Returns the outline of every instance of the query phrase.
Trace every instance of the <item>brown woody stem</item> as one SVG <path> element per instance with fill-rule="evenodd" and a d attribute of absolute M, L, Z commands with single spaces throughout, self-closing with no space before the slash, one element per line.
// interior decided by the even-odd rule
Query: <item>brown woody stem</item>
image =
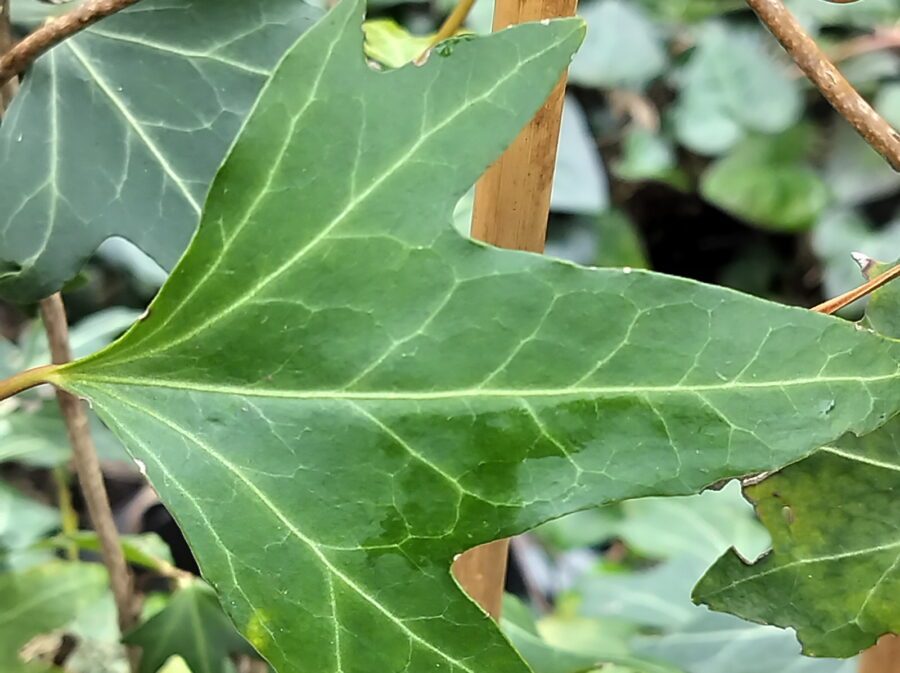
<path fill-rule="evenodd" d="M 898 265 L 848 292 L 820 304 L 813 308 L 813 311 L 826 314 L 832 314 L 848 305 L 873 292 L 890 282 L 900 277 L 900 265 Z"/>
<path fill-rule="evenodd" d="M 19 42 L 0 58 L 0 86 L 13 77 L 21 73 L 38 57 L 62 41 L 102 19 L 115 13 L 137 2 L 139 0 L 88 0 L 74 10 L 46 23 Z"/>
<path fill-rule="evenodd" d="M 102 557 L 109 574 L 117 610 L 120 629 L 124 633 L 133 626 L 135 619 L 135 606 L 131 576 L 125 560 L 109 502 L 98 457 L 90 433 L 87 416 L 83 404 L 78 398 L 62 389 L 57 387 L 57 399 L 65 421 L 69 438 L 73 449 L 73 461 L 91 519 L 100 543 Z M 41 301 L 40 308 L 47 335 L 53 362 L 57 365 L 71 360 L 67 318 L 61 296 L 57 293 Z"/>
<path fill-rule="evenodd" d="M 828 58 L 815 42 L 805 31 L 781 0 L 746 0 L 748 4 L 788 52 L 799 67 L 840 115 L 844 117 L 878 153 L 882 155 L 894 169 L 900 171 L 900 134 L 868 104 Z"/>

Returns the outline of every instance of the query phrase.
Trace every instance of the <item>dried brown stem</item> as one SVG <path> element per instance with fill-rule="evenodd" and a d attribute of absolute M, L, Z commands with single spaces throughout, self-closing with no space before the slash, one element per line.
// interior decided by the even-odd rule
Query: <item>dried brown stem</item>
<path fill-rule="evenodd" d="M 46 23 L 19 42 L 0 58 L 0 85 L 4 84 L 13 77 L 21 73 L 38 57 L 67 38 L 86 28 L 100 20 L 117 12 L 139 1 L 137 0 L 88 0 L 72 11 Z"/>
<path fill-rule="evenodd" d="M 73 448 L 73 461 L 92 522 L 100 543 L 102 557 L 109 574 L 118 614 L 119 626 L 123 633 L 133 626 L 135 619 L 135 606 L 131 576 L 127 566 L 110 506 L 99 461 L 89 429 L 87 416 L 83 404 L 78 398 L 63 390 L 57 388 L 57 399 L 65 421 L 69 438 Z M 41 301 L 40 308 L 54 364 L 61 364 L 71 360 L 67 320 L 61 296 L 57 293 Z"/>
<path fill-rule="evenodd" d="M 828 314 L 832 314 L 850 304 L 871 293 L 890 282 L 900 277 L 900 264 L 892 268 L 852 290 L 839 296 L 822 303 L 813 308 L 812 311 Z"/>
<path fill-rule="evenodd" d="M 827 57 L 817 44 L 805 31 L 781 0 L 746 0 L 749 5 L 792 57 L 799 67 L 841 116 L 854 126 L 870 146 L 885 158 L 894 169 L 900 171 L 900 134 L 867 103 Z"/>

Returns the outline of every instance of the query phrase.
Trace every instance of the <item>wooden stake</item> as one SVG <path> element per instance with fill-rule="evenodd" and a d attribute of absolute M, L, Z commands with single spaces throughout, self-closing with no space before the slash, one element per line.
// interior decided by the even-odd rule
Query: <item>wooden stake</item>
<path fill-rule="evenodd" d="M 541 109 L 497 162 L 489 168 L 476 187 L 472 232 L 474 238 L 505 248 L 541 252 L 544 248 L 566 80 L 564 75 Z M 462 555 L 453 566 L 454 574 L 468 594 L 496 619 L 500 616 L 509 544 L 508 540 L 500 540 L 473 549 Z M 496 0 L 493 26 L 496 31 L 513 24 L 550 18 L 574 16 L 577 0 Z"/>
<path fill-rule="evenodd" d="M 876 645 L 862 653 L 860 661 L 860 673 L 900 673 L 900 636 L 886 635 L 881 638 Z"/>

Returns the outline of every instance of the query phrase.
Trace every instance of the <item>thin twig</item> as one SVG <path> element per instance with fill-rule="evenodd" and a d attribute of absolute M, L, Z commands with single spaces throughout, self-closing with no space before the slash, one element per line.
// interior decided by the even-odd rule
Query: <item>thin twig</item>
<path fill-rule="evenodd" d="M 18 43 L 0 58 L 0 86 L 22 72 L 38 57 L 67 38 L 86 28 L 100 20 L 117 12 L 139 1 L 137 0 L 88 0 L 72 11 L 46 23 Z"/>
<path fill-rule="evenodd" d="M 133 626 L 135 619 L 135 604 L 130 573 L 127 566 L 110 506 L 100 465 L 89 429 L 87 416 L 82 401 L 69 393 L 57 387 L 57 397 L 73 449 L 73 461 L 92 522 L 100 543 L 102 557 L 109 574 L 117 610 L 120 629 L 124 633 Z M 71 360 L 67 320 L 61 296 L 57 293 L 40 302 L 40 308 L 47 335 L 53 362 L 60 365 Z"/>
<path fill-rule="evenodd" d="M 871 293 L 890 282 L 900 277 L 900 263 L 892 268 L 852 290 L 839 296 L 821 303 L 812 309 L 813 311 L 826 314 L 832 314 L 850 304 Z"/>
<path fill-rule="evenodd" d="M 900 171 L 900 134 L 867 103 L 827 57 L 817 44 L 805 31 L 781 0 L 746 0 L 748 4 L 788 52 L 800 68 L 841 116 L 851 123 L 867 142 L 896 170 Z"/>

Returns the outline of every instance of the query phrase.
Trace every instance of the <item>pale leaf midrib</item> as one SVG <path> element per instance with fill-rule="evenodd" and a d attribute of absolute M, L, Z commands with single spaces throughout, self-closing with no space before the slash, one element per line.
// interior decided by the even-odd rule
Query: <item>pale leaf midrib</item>
<path fill-rule="evenodd" d="M 66 43 L 71 52 L 104 94 L 155 159 L 163 172 L 172 182 L 195 213 L 199 214 L 201 210 L 200 204 L 190 191 L 182 178 L 175 170 L 163 153 L 125 104 L 115 93 L 77 45 L 74 40 Z"/>
<path fill-rule="evenodd" d="M 62 371 L 61 382 L 64 387 L 67 383 L 103 384 L 136 387 L 150 387 L 251 397 L 320 400 L 389 400 L 416 401 L 479 398 L 507 398 L 597 397 L 606 396 L 666 394 L 778 389 L 811 385 L 825 385 L 833 383 L 854 383 L 862 385 L 899 379 L 898 373 L 865 377 L 843 376 L 797 378 L 778 381 L 732 381 L 719 384 L 641 386 L 615 386 L 536 388 L 469 388 L 428 391 L 368 390 L 355 391 L 341 390 L 294 390 L 241 386 L 219 385 L 191 381 L 142 377 L 116 377 L 88 374 L 74 370 L 70 375 Z"/>
<path fill-rule="evenodd" d="M 88 32 L 93 37 L 100 37 L 112 41 L 134 45 L 189 59 L 197 59 L 208 60 L 252 74 L 267 77 L 271 74 L 271 71 L 223 56 L 212 51 L 201 51 L 188 49 L 184 47 L 154 41 L 132 35 L 116 33 L 94 28 Z"/>
<path fill-rule="evenodd" d="M 864 456 L 846 451 L 840 449 L 832 446 L 825 446 L 821 450 L 851 461 L 857 462 L 882 469 L 893 471 L 900 472 L 900 464 L 886 462 Z"/>

